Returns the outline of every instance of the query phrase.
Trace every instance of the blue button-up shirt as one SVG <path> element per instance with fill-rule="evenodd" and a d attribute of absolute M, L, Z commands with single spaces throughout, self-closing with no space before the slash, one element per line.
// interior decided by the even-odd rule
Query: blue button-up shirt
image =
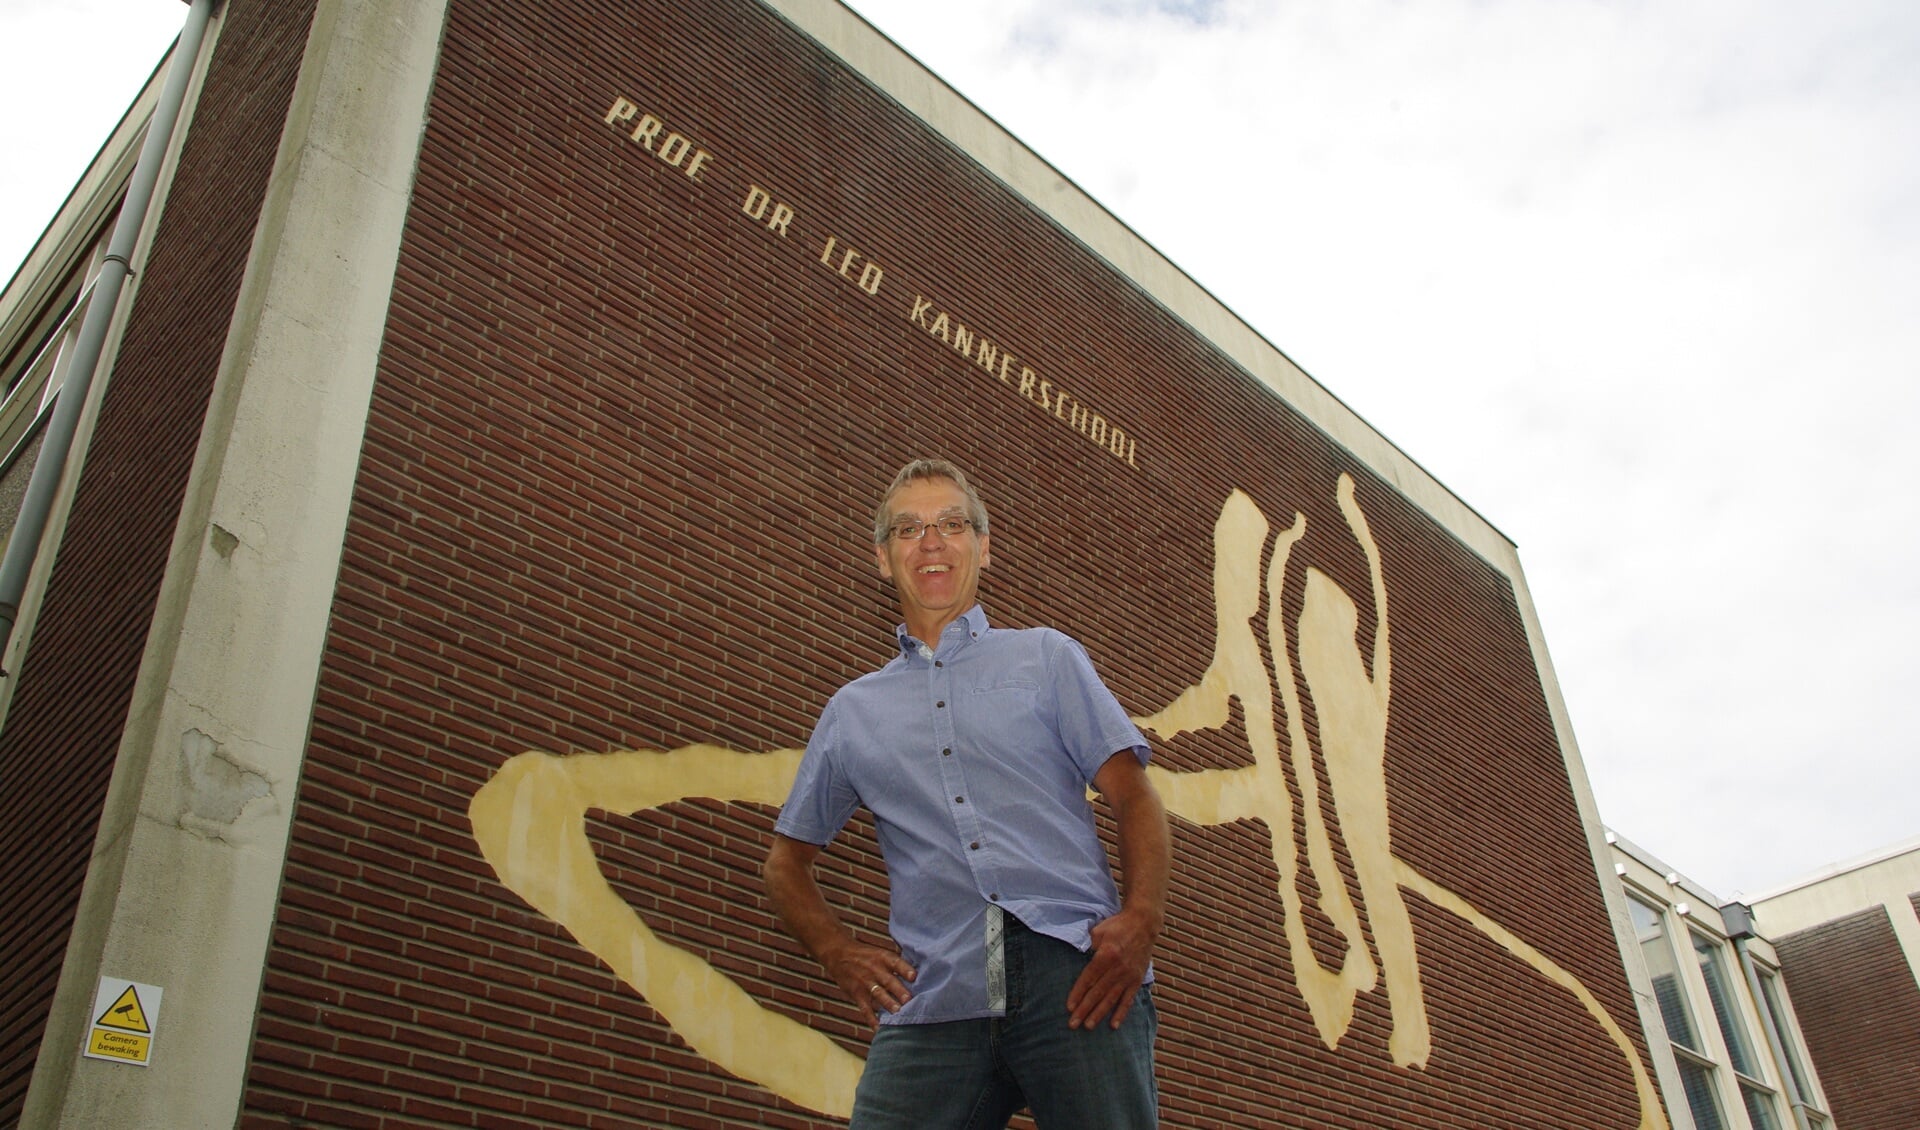
<path fill-rule="evenodd" d="M 1131 750 L 1144 765 L 1150 752 L 1144 738 L 1096 674 L 1082 646 L 1055 629 L 992 629 L 978 604 L 948 627 L 932 649 L 897 628 L 900 654 L 881 669 L 847 684 L 828 702 L 810 741 L 775 831 L 806 843 L 827 844 L 862 804 L 873 812 L 890 879 L 890 932 L 917 973 L 909 1002 L 882 1024 L 924 1023 L 998 1015 L 988 993 L 987 926 L 989 907 L 999 906 L 1034 930 L 1088 950 L 1092 925 L 1120 910 L 1118 894 L 1086 794 L 1094 775 L 1113 754 Z"/>

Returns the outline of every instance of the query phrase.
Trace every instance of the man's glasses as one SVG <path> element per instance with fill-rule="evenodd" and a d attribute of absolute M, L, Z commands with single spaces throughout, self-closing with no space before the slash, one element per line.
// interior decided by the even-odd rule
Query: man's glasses
<path fill-rule="evenodd" d="M 973 522 L 969 519 L 958 517 L 944 517 L 929 523 L 913 521 L 900 522 L 891 527 L 890 533 L 893 538 L 900 540 L 918 540 L 924 537 L 930 530 L 938 532 L 943 538 L 955 538 L 974 526 Z"/>

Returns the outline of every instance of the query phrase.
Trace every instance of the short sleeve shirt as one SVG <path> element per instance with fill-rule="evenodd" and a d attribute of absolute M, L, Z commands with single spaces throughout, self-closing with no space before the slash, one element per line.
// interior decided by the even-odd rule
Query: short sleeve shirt
<path fill-rule="evenodd" d="M 890 932 L 918 974 L 909 1003 L 881 1023 L 923 1023 L 998 1015 L 989 1001 L 986 946 L 988 909 L 997 905 L 1033 929 L 1087 950 L 1092 926 L 1119 911 L 1118 894 L 1086 792 L 1109 757 L 1127 750 L 1145 764 L 1149 746 L 1073 639 L 1053 629 L 992 629 L 976 604 L 929 648 L 897 628 L 900 652 L 888 665 L 845 686 L 825 706 L 775 829 L 782 835 L 813 844 L 827 844 L 862 804 L 873 813 L 890 877 Z"/>

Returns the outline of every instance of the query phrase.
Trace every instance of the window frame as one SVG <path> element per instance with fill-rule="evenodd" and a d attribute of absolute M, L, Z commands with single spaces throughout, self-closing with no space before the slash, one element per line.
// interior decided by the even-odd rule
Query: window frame
<path fill-rule="evenodd" d="M 1833 1120 L 1793 1007 L 1789 986 L 1778 964 L 1760 957 L 1749 948 L 1748 952 L 1760 990 L 1761 1004 L 1767 1011 L 1762 1020 L 1771 1022 L 1773 1047 L 1791 1077 L 1791 1091 L 1782 1091 L 1797 1126 L 1810 1130 L 1832 1130 Z"/>

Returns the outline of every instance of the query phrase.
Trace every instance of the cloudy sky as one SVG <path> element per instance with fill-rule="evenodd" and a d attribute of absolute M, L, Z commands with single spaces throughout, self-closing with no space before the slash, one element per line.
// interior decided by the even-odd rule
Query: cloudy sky
<path fill-rule="evenodd" d="M 1723 898 L 1759 892 L 1833 863 L 1920 835 L 1920 744 L 1913 721 L 1920 600 L 1920 7 L 1901 0 L 1350 0 L 1262 4 L 1226 0 L 854 0 L 855 8 L 1101 201 L 1517 542 L 1604 820 Z M 172 0 L 0 0 L 0 154 L 0 273 L 18 263 L 178 27 L 186 7 Z"/>

